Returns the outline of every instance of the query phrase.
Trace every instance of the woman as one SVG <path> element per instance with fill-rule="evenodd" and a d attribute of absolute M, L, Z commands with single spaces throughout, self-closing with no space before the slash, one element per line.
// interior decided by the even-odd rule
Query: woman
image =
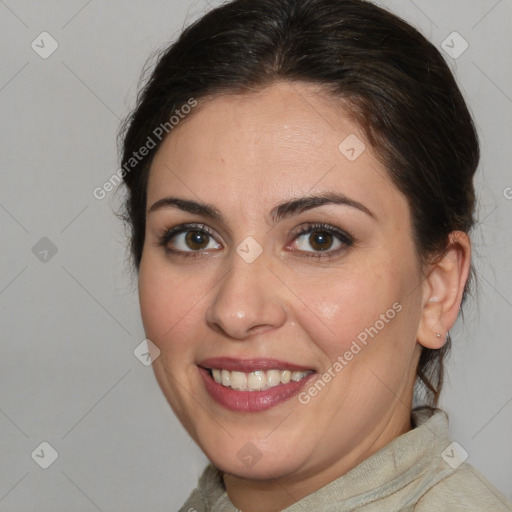
<path fill-rule="evenodd" d="M 436 407 L 443 382 L 443 360 L 450 346 L 449 331 L 457 319 L 471 276 L 471 230 L 475 205 L 473 178 L 479 159 L 478 143 L 471 117 L 452 76 L 439 52 L 414 29 L 383 9 L 362 0 L 235 0 L 209 12 L 191 26 L 162 54 L 129 120 L 123 138 L 122 168 L 128 191 L 125 216 L 132 230 L 131 249 L 139 277 L 139 296 L 145 333 L 160 353 L 152 365 L 161 388 L 181 423 L 211 461 L 182 511 L 417 510 L 511 510 L 504 496 L 465 461 L 466 451 L 448 438 L 447 415 Z M 413 408 L 414 390 L 424 394 L 424 405 Z"/>

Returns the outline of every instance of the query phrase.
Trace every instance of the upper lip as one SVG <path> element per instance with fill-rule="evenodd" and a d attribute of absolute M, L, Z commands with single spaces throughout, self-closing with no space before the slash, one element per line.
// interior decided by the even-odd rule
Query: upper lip
<path fill-rule="evenodd" d="M 208 369 L 224 369 L 230 371 L 237 371 L 246 373 L 250 373 L 257 370 L 272 370 L 270 369 L 297 371 L 308 371 L 312 368 L 280 360 L 269 358 L 262 358 L 240 359 L 229 357 L 214 357 L 212 358 L 205 359 L 198 363 L 198 366 Z"/>

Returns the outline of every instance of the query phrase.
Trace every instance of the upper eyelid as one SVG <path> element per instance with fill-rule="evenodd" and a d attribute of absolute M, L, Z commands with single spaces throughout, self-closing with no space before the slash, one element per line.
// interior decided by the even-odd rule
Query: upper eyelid
<path fill-rule="evenodd" d="M 211 236 L 215 238 L 213 234 L 218 232 L 212 228 L 204 223 L 183 223 L 185 224 L 180 224 L 167 229 L 163 229 L 160 233 L 159 238 L 164 238 L 169 236 L 173 237 L 186 232 L 191 231 L 195 231 L 204 232 Z"/>
<path fill-rule="evenodd" d="M 167 245 L 177 236 L 191 231 L 203 232 L 207 234 L 219 243 L 211 232 L 213 230 L 204 223 L 183 223 L 169 228 L 165 228 L 158 233 L 157 234 L 157 239 L 155 246 L 163 248 L 172 252 L 186 254 L 200 254 L 206 251 L 187 251 L 166 249 Z"/>
<path fill-rule="evenodd" d="M 320 231 L 323 230 L 331 232 L 347 238 L 353 239 L 352 235 L 342 229 L 325 222 L 307 222 L 300 225 L 292 231 L 294 237 L 303 234 L 316 230 Z"/>
<path fill-rule="evenodd" d="M 342 229 L 325 222 L 304 222 L 292 230 L 293 234 L 296 235 L 315 229 L 323 229 L 351 236 Z M 195 230 L 195 227 L 197 231 L 204 231 L 211 235 L 210 231 L 218 231 L 204 223 L 183 223 L 164 230 L 164 233 L 172 231 L 176 234 L 183 232 Z"/>

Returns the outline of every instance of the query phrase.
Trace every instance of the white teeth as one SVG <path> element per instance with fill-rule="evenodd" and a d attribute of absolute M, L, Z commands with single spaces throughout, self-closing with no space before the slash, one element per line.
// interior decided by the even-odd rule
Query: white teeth
<path fill-rule="evenodd" d="M 221 371 L 217 369 L 213 369 L 212 371 L 213 377 L 216 383 L 222 383 Z"/>
<path fill-rule="evenodd" d="M 262 370 L 258 370 L 248 373 L 235 371 L 231 372 L 224 369 L 212 369 L 212 376 L 216 383 L 221 384 L 226 387 L 230 387 L 235 390 L 242 391 L 250 391 L 265 390 L 283 384 L 288 384 L 291 380 L 297 382 L 312 373 L 312 371 L 300 371 L 278 370 L 274 369 L 266 371 Z"/>
<path fill-rule="evenodd" d="M 226 370 L 222 370 L 221 373 L 222 385 L 227 387 L 230 386 L 230 372 Z"/>
<path fill-rule="evenodd" d="M 254 371 L 249 374 L 247 378 L 247 388 L 254 390 L 260 390 L 267 384 L 267 380 L 264 371 Z"/>
<path fill-rule="evenodd" d="M 247 376 L 245 373 L 239 372 L 233 371 L 235 372 L 230 372 L 231 374 L 231 387 L 234 389 L 245 389 L 247 386 Z"/>
<path fill-rule="evenodd" d="M 268 387 L 272 387 L 277 385 L 281 383 L 281 374 L 282 372 L 278 370 L 270 370 L 266 372 L 267 380 L 267 385 Z"/>

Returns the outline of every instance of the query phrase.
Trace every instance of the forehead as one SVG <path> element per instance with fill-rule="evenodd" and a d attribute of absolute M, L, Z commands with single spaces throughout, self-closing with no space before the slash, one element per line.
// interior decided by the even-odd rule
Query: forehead
<path fill-rule="evenodd" d="M 194 112 L 172 131 L 156 154 L 151 168 L 148 189 L 148 205 L 167 194 L 196 196 L 207 202 L 221 201 L 228 206 L 231 200 L 239 208 L 254 209 L 313 192 L 337 191 L 353 197 L 357 201 L 370 203 L 378 215 L 391 214 L 404 206 L 404 198 L 391 182 L 384 167 L 366 141 L 361 129 L 351 118 L 341 104 L 326 96 L 317 86 L 299 83 L 277 83 L 261 91 L 239 95 L 222 95 L 201 102 Z"/>

